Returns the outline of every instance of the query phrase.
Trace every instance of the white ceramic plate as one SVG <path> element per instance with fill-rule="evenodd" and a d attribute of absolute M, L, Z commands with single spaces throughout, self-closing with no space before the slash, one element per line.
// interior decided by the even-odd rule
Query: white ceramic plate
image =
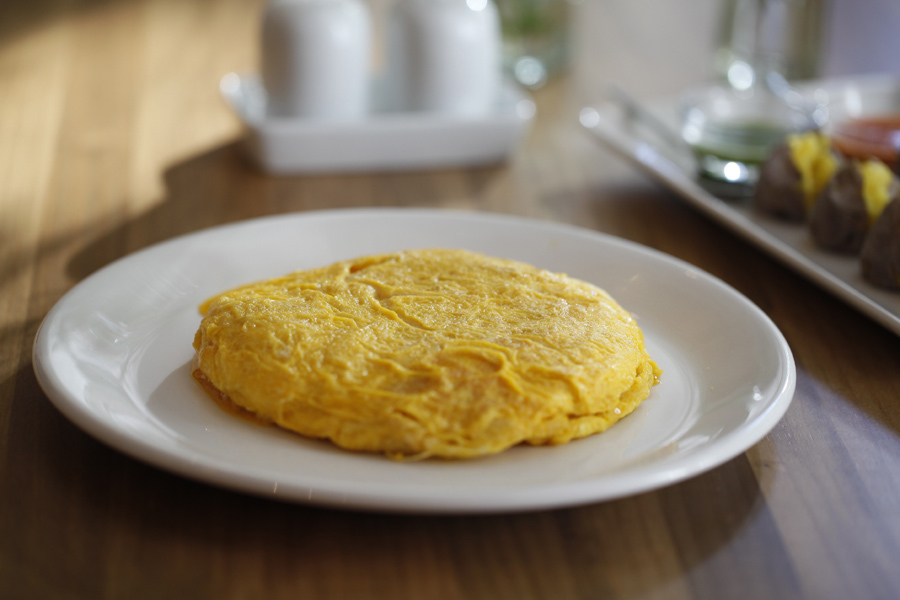
<path fill-rule="evenodd" d="M 688 264 L 633 243 L 570 226 L 495 215 L 424 210 L 374 209 L 318 212 L 261 219 L 206 230 L 151 247 L 113 263 L 77 285 L 47 315 L 36 339 L 33 359 L 39 382 L 54 404 L 78 426 L 114 448 L 159 467 L 206 482 L 282 500 L 373 510 L 461 513 L 522 510 L 573 505 L 620 497 L 672 484 L 721 464 L 751 447 L 773 427 L 789 406 L 796 381 L 791 352 L 779 331 L 757 307 L 722 282 Z M 498 455 L 477 460 L 396 463 L 380 456 L 346 452 L 324 442 L 245 422 L 222 412 L 190 377 L 191 342 L 200 320 L 196 306 L 207 297 L 237 285 L 361 255 L 421 247 L 458 247 L 522 261 L 587 280 L 605 288 L 634 314 L 645 333 L 649 350 L 665 374 L 640 409 L 603 434 L 557 447 L 516 447 Z"/>
<path fill-rule="evenodd" d="M 283 118 L 274 118 L 266 114 L 265 94 L 257 76 L 229 73 L 220 81 L 220 93 L 245 126 L 244 146 L 251 159 L 265 171 L 275 174 L 405 170 L 480 165 L 502 161 L 512 152 L 528 129 L 535 113 L 535 104 L 513 81 L 505 81 L 493 111 L 483 116 L 442 115 L 429 112 L 389 112 L 379 108 L 379 81 L 373 83 L 375 110 L 364 120 L 346 122 Z"/>
<path fill-rule="evenodd" d="M 774 218 L 754 210 L 749 199 L 722 200 L 700 186 L 695 176 L 696 164 L 678 148 L 640 125 L 611 102 L 582 110 L 582 123 L 596 138 L 652 176 L 692 205 L 900 336 L 900 293 L 879 288 L 863 280 L 857 257 L 823 251 L 815 246 L 806 227 Z M 815 97 L 829 107 L 831 123 L 867 115 L 885 114 L 900 111 L 900 80 L 882 76 L 865 78 L 815 81 L 797 88 L 811 98 Z M 652 114 L 673 132 L 679 129 L 679 98 L 666 98 L 648 105 Z"/>

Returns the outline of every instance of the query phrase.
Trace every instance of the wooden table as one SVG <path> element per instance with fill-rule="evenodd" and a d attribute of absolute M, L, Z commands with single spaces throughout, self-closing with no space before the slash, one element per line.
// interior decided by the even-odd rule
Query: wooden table
<path fill-rule="evenodd" d="M 582 135 L 574 124 L 565 79 L 536 94 L 539 115 L 533 132 L 508 164 L 474 169 L 406 173 L 270 178 L 248 167 L 237 152 L 238 124 L 217 96 L 217 80 L 224 72 L 254 68 L 259 5 L 241 0 L 46 1 L 6 3 L 0 11 L 0 598 L 408 598 L 412 599 L 533 598 L 900 598 L 900 339 L 664 192 Z M 798 385 L 791 409 L 769 435 L 742 455 L 699 477 L 651 493 L 577 508 L 494 516 L 411 516 L 355 513 L 274 502 L 196 483 L 132 460 L 94 440 L 64 418 L 41 392 L 32 369 L 30 350 L 39 323 L 59 297 L 89 274 L 132 251 L 201 228 L 262 215 L 338 207 L 367 206 L 444 207 L 513 214 L 576 224 L 631 239 L 690 262 L 731 284 L 768 313 L 787 338 L 798 365 Z"/>

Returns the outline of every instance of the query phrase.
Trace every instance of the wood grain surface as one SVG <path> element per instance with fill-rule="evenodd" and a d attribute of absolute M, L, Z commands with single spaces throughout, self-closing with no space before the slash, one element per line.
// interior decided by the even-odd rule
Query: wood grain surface
<path fill-rule="evenodd" d="M 539 113 L 533 131 L 507 164 L 463 170 L 273 178 L 254 170 L 240 156 L 238 123 L 218 96 L 217 83 L 223 73 L 255 69 L 260 3 L 243 0 L 14 0 L 0 4 L 0 598 L 218 598 L 585 599 L 898 598 L 900 586 L 900 339 L 658 188 L 578 131 L 568 80 L 560 78 L 535 95 Z M 40 320 L 65 292 L 96 270 L 136 249 L 202 228 L 262 215 L 330 208 L 371 206 L 444 207 L 520 215 L 568 223 L 621 236 L 684 259 L 729 283 L 768 313 L 787 338 L 798 364 L 798 386 L 791 409 L 770 434 L 747 452 L 708 473 L 652 493 L 569 509 L 506 515 L 441 517 L 369 514 L 278 503 L 214 488 L 147 466 L 99 443 L 65 419 L 41 392 L 32 369 L 31 348 Z"/>

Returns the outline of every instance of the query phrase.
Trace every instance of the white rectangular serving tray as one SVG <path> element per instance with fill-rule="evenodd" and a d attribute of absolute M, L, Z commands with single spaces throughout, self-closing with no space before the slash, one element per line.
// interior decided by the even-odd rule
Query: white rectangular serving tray
<path fill-rule="evenodd" d="M 701 211 L 864 313 L 900 336 L 900 293 L 875 287 L 862 278 L 858 258 L 824 251 L 815 247 L 805 225 L 783 222 L 754 210 L 750 198 L 722 200 L 700 185 L 696 176 L 696 165 L 692 157 L 643 126 L 630 114 L 611 101 L 584 108 L 581 114 L 582 125 L 598 140 L 637 166 Z M 830 125 L 849 118 L 900 111 L 900 79 L 882 76 L 868 76 L 859 78 L 813 81 L 797 87 L 802 94 L 825 101 L 829 109 Z M 679 131 L 680 97 L 672 97 L 648 104 L 649 111 L 672 131 Z"/>
<path fill-rule="evenodd" d="M 334 121 L 273 117 L 266 114 L 265 92 L 257 75 L 229 73 L 220 81 L 220 91 L 224 99 L 241 120 L 244 127 L 244 146 L 250 158 L 268 173 L 279 175 L 319 173 L 413 170 L 482 165 L 503 161 L 510 155 L 529 128 L 535 113 L 535 104 L 514 82 L 505 81 L 493 111 L 483 116 L 464 116 L 419 112 L 412 113 L 377 110 L 365 119 L 357 121 Z"/>

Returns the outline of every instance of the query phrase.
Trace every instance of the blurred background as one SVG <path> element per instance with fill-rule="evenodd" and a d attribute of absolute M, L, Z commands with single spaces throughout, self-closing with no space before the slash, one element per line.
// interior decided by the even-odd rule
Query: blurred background
<path fill-rule="evenodd" d="M 897 480 L 897 338 L 694 209 L 588 136 L 578 122 L 579 108 L 602 99 L 614 83 L 647 103 L 719 77 L 734 63 L 722 47 L 746 44 L 745 34 L 734 36 L 732 14 L 759 6 L 760 0 L 497 0 L 507 28 L 506 67 L 530 83 L 537 112 L 528 134 L 507 162 L 467 168 L 271 177 L 250 166 L 240 153 L 241 122 L 219 95 L 223 75 L 258 71 L 263 0 L 0 0 L 0 410 L 0 584 L 34 592 L 9 597 L 135 598 L 182 597 L 312 597 L 329 585 L 335 598 L 357 598 L 402 586 L 410 598 L 504 597 L 763 598 L 780 597 L 897 597 Z M 795 411 L 755 449 L 698 479 L 642 497 L 565 511 L 468 519 L 415 519 L 310 511 L 227 493 L 152 469 L 102 446 L 66 421 L 41 392 L 33 373 L 31 350 L 38 327 L 55 302 L 85 277 L 128 253 L 197 229 L 255 217 L 311 210 L 384 206 L 484 211 L 568 223 L 633 240 L 691 263 L 738 289 L 774 319 L 796 355 L 799 373 Z M 896 0 L 776 0 L 782 9 L 813 7 L 816 27 L 803 39 L 819 48 L 806 75 L 900 74 L 900 3 Z M 375 28 L 375 66 L 384 68 L 383 21 L 394 0 L 369 0 Z M 531 51 L 548 57 L 544 73 L 527 59 Z"/>
<path fill-rule="evenodd" d="M 225 73 L 256 71 L 259 67 L 261 17 L 267 3 L 258 0 L 6 0 L 0 6 L 0 129 L 9 142 L 0 162 L 7 174 L 2 184 L 11 195 L 32 199 L 45 193 L 32 175 L 35 168 L 57 168 L 56 181 L 98 181 L 89 201 L 101 213 L 105 204 L 120 207 L 123 195 L 131 215 L 164 197 L 163 168 L 199 155 L 203 165 L 222 154 L 207 154 L 240 138 L 240 122 L 219 97 L 219 80 Z M 508 185 L 558 171 L 541 165 L 571 163 L 578 176 L 563 184 L 549 177 L 515 191 L 525 196 L 559 197 L 604 178 L 607 186 L 630 167 L 610 161 L 599 163 L 591 142 L 579 133 L 577 108 L 602 98 L 611 84 L 616 83 L 640 99 L 670 95 L 716 77 L 716 62 L 735 3 L 760 0 L 498 0 L 509 46 L 520 48 L 523 35 L 551 41 L 549 73 L 533 87 L 539 113 L 531 134 L 539 143 L 529 144 L 512 160 L 512 169 L 525 177 L 493 174 Z M 836 76 L 864 73 L 899 72 L 900 4 L 893 0 L 782 0 L 787 5 L 809 6 L 816 10 L 820 55 L 813 75 Z M 368 0 L 373 14 L 376 68 L 383 67 L 383 21 L 394 0 Z M 389 189 L 387 178 L 365 183 Z M 317 181 L 302 181 L 296 186 L 316 186 Z M 236 166 L 229 162 L 218 166 L 224 171 Z M 45 167 L 34 167 L 34 160 L 46 160 Z M 257 185 L 280 186 L 260 179 Z"/>
<path fill-rule="evenodd" d="M 564 72 L 575 103 L 587 102 L 601 98 L 610 82 L 615 82 L 639 97 L 672 94 L 715 76 L 717 51 L 728 41 L 728 21 L 739 3 L 757 4 L 766 0 L 496 0 L 503 20 L 507 54 L 506 67 L 514 71 L 515 53 L 543 52 L 548 62 L 550 80 Z M 7 69 L 16 68 L 16 76 L 39 77 L 40 73 L 25 74 L 26 70 L 50 68 L 47 59 L 52 47 L 45 45 L 43 55 L 16 52 L 18 45 L 34 45 L 40 40 L 53 37 L 66 14 L 76 14 L 83 24 L 116 31 L 119 36 L 152 34 L 143 42 L 148 51 L 144 59 L 169 61 L 164 66 L 149 65 L 170 87 L 177 84 L 177 74 L 188 66 L 172 64 L 179 57 L 205 55 L 224 72 L 258 69 L 259 23 L 267 1 L 263 0 L 8 0 L 0 5 L 0 50 Z M 891 0 L 771 0 L 812 13 L 814 45 L 820 52 L 813 75 L 832 76 L 881 72 L 900 73 L 898 32 L 900 28 L 900 3 Z M 372 10 L 375 33 L 374 63 L 377 69 L 383 64 L 384 17 L 396 0 L 367 0 Z M 178 27 L 167 27 L 165 41 L 149 26 L 140 26 L 141 14 L 171 21 Z M 525 67 L 525 81 L 545 85 L 547 78 Z M 175 54 L 165 58 L 153 55 L 154 47 Z M 57 45 L 61 58 L 70 50 L 61 39 Z M 647 66 L 665 63 L 664 75 Z M 223 25 L 228 28 L 228 44 L 221 39 Z M 203 45 L 203 53 L 189 52 Z M 103 23 L 90 23 L 99 17 Z"/>

